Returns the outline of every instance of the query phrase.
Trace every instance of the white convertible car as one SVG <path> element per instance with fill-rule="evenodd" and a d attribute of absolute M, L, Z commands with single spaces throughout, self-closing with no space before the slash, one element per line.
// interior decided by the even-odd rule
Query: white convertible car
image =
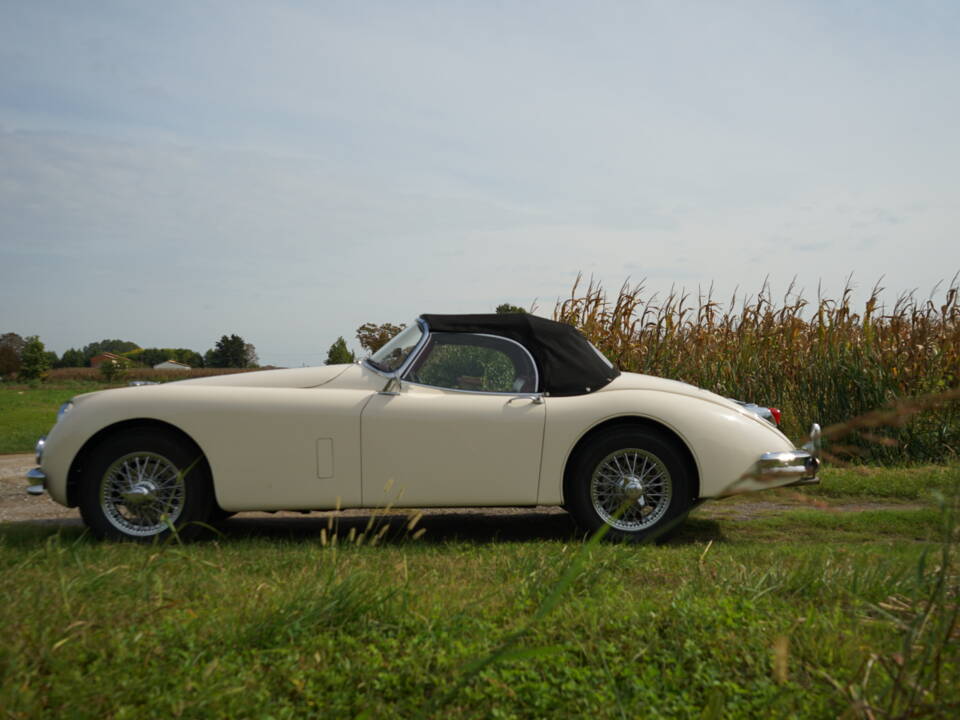
<path fill-rule="evenodd" d="M 89 393 L 65 403 L 50 434 L 38 443 L 38 467 L 29 473 L 32 494 L 46 492 L 58 503 L 79 508 L 85 522 L 98 537 L 146 539 L 167 535 L 172 524 L 184 535 L 196 534 L 204 523 L 233 512 L 256 510 L 312 510 L 341 508 L 563 505 L 586 532 L 608 524 L 613 538 L 642 539 L 676 523 L 699 501 L 735 492 L 817 481 L 819 428 L 815 425 L 805 449 L 798 449 L 772 424 L 735 402 L 680 382 L 618 371 L 574 327 L 526 314 L 501 315 L 425 315 L 359 364 L 253 372 Z"/>

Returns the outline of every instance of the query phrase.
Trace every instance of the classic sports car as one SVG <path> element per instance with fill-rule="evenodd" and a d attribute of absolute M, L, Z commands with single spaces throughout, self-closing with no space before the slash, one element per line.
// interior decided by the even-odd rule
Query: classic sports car
<path fill-rule="evenodd" d="M 29 472 L 34 495 L 46 491 L 58 503 L 79 509 L 85 522 L 98 537 L 145 539 L 166 535 L 173 524 L 183 536 L 196 533 L 203 522 L 238 511 L 398 507 L 563 505 L 587 532 L 608 524 L 612 537 L 639 540 L 679 521 L 700 500 L 742 491 L 818 481 L 817 425 L 807 449 L 798 449 L 772 424 L 740 404 L 684 383 L 619 371 L 573 327 L 528 314 L 488 315 L 426 315 L 359 364 L 263 371 L 103 391 L 78 396 L 62 407 L 52 432 L 38 443 L 38 468 Z"/>

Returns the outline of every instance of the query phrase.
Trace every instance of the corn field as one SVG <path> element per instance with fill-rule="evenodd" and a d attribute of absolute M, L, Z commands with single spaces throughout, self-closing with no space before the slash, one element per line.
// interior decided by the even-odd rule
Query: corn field
<path fill-rule="evenodd" d="M 884 288 L 876 285 L 862 308 L 854 307 L 849 281 L 838 300 L 821 296 L 810 302 L 791 285 L 778 302 L 766 280 L 756 295 L 733 296 L 726 305 L 714 299 L 712 289 L 695 297 L 685 291 L 673 291 L 664 297 L 646 294 L 643 285 L 624 284 L 611 300 L 600 284 L 591 280 L 585 287 L 579 276 L 568 299 L 557 301 L 554 318 L 575 325 L 622 370 L 672 378 L 703 387 L 721 395 L 778 407 L 783 411 L 783 430 L 797 442 L 815 420 L 825 426 L 843 424 L 853 418 L 896 404 L 900 409 L 912 398 L 947 395 L 941 401 L 925 401 L 914 413 L 892 412 L 886 425 L 850 433 L 834 445 L 834 452 L 844 456 L 888 463 L 954 460 L 960 450 L 960 288 L 956 275 L 948 286 L 936 288 L 928 300 L 919 300 L 914 292 L 901 294 L 889 308 L 880 303 Z"/>

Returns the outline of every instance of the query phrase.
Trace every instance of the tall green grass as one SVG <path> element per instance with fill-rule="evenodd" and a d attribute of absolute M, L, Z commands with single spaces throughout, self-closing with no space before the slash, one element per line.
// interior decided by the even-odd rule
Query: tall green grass
<path fill-rule="evenodd" d="M 322 520 L 314 532 L 293 540 L 231 536 L 189 546 L 94 543 L 77 528 L 0 525 L 0 717 L 423 717 L 427 718 L 656 717 L 954 717 L 960 695 L 958 679 L 956 524 L 929 519 L 924 510 L 906 523 L 874 519 L 890 536 L 852 539 L 844 527 L 822 529 L 814 539 L 796 532 L 807 522 L 790 513 L 780 519 L 789 542 L 772 543 L 744 523 L 728 525 L 734 536 L 708 541 L 695 531 L 669 546 L 629 546 L 561 539 L 509 543 L 486 539 L 411 542 L 402 534 L 377 546 L 324 542 Z M 855 522 L 854 515 L 840 515 L 838 523 Z"/>
<path fill-rule="evenodd" d="M 597 281 L 584 286 L 578 277 L 568 298 L 555 304 L 554 318 L 574 325 L 623 370 L 679 379 L 727 396 L 782 408 L 786 433 L 800 439 L 813 421 L 832 426 L 900 401 L 902 405 L 886 427 L 861 428 L 833 449 L 876 462 L 943 461 L 960 453 L 960 400 L 955 398 L 960 384 L 960 286 L 957 278 L 924 301 L 912 293 L 901 294 L 889 308 L 880 303 L 884 288 L 875 286 L 862 308 L 855 307 L 849 283 L 838 299 L 820 296 L 809 302 L 792 284 L 778 301 L 766 281 L 755 296 L 733 297 L 726 306 L 714 298 L 712 290 L 694 296 L 685 291 L 674 291 L 664 297 L 646 294 L 643 285 L 624 285 L 611 300 Z M 905 414 L 904 399 L 948 393 L 955 397 L 927 403 L 924 410 Z M 888 423 L 880 417 L 876 425 Z"/>

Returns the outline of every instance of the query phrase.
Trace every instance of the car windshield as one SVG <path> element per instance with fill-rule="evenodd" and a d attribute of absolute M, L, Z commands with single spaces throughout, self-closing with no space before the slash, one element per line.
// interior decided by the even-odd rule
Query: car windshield
<path fill-rule="evenodd" d="M 386 372 L 393 372 L 400 368 L 421 339 L 423 334 L 419 324 L 415 322 L 390 340 L 366 360 L 376 369 Z"/>

